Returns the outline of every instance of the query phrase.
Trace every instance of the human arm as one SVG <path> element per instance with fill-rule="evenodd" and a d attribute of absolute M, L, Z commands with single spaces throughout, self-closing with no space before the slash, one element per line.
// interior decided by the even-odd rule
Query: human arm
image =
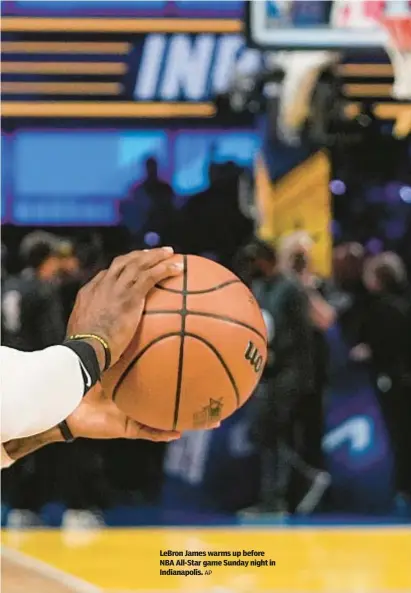
<path fill-rule="evenodd" d="M 308 294 L 310 309 L 310 317 L 315 327 L 323 331 L 327 330 L 336 322 L 336 310 L 325 300 L 321 294 L 314 290 L 310 290 Z"/>
<path fill-rule="evenodd" d="M 2 370 L 1 393 L 1 442 L 6 442 L 18 438 L 40 433 L 56 425 L 64 419 L 79 405 L 84 393 L 85 386 L 78 356 L 69 348 L 62 346 L 53 346 L 40 351 L 27 353 L 1 346 L 1 366 Z"/>
<path fill-rule="evenodd" d="M 44 432 L 37 435 L 15 439 L 3 444 L 1 447 L 1 467 L 6 468 L 13 464 L 14 462 L 43 447 L 54 442 L 61 442 L 64 440 L 61 432 L 58 427 L 54 427 Z"/>
<path fill-rule="evenodd" d="M 66 420 L 68 427 L 74 438 L 109 439 L 115 439 L 120 438 L 149 440 L 157 442 L 174 440 L 180 437 L 180 433 L 173 431 L 162 431 L 153 429 L 132 420 L 119 410 L 112 400 L 106 397 L 98 383 L 81 401 L 74 411 L 70 414 Z M 2 447 L 2 467 L 7 467 L 17 460 L 49 444 L 65 440 L 59 427 L 55 426 L 41 433 L 26 437 L 13 439 L 5 443 Z"/>
<path fill-rule="evenodd" d="M 310 317 L 313 324 L 316 328 L 322 331 L 326 331 L 335 323 L 337 316 L 336 309 L 322 293 L 319 287 L 317 279 L 307 270 L 305 268 L 299 276 L 303 286 L 305 287 L 309 302 L 310 310 Z"/>
<path fill-rule="evenodd" d="M 154 285 L 167 277 L 181 273 L 182 266 L 169 259 L 173 252 L 169 249 L 158 249 L 147 252 L 134 252 L 116 259 L 108 270 L 100 273 L 80 291 L 69 324 L 69 333 L 78 337 L 74 340 L 69 340 L 65 346 L 53 346 L 40 351 L 27 353 L 3 347 L 1 351 L 2 378 L 1 391 L 2 422 L 1 427 L 1 443 L 45 432 L 69 416 L 79 404 L 84 394 L 99 380 L 106 361 L 105 350 L 102 346 L 102 341 L 107 344 L 111 355 L 111 364 L 115 363 L 130 342 L 140 321 L 146 295 Z"/>

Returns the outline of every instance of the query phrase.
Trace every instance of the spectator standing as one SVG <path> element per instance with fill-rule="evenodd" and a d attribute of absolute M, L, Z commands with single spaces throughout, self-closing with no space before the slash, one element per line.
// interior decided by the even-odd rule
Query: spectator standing
<path fill-rule="evenodd" d="M 309 314 L 307 297 L 304 290 L 292 275 L 287 275 L 282 271 L 273 248 L 264 242 L 256 240 L 245 248 L 242 261 L 253 268 L 245 271 L 247 277 L 253 276 L 252 289 L 262 309 L 267 328 L 269 351 L 267 364 L 255 398 L 255 416 L 252 423 L 252 435 L 260 450 L 261 468 L 260 500 L 256 506 L 246 510 L 245 514 L 284 514 L 292 510 L 289 499 L 292 470 L 296 470 L 308 480 L 310 489 L 306 493 L 306 511 L 313 510 L 324 492 L 323 474 L 304 462 L 300 455 L 297 433 L 299 426 L 302 406 L 305 399 L 313 390 L 314 380 L 314 370 L 311 358 L 313 335 Z"/>
<path fill-rule="evenodd" d="M 171 245 L 174 241 L 173 231 L 175 212 L 173 201 L 174 195 L 171 186 L 159 177 L 157 160 L 150 156 L 145 163 L 146 176 L 143 181 L 132 186 L 127 200 L 123 201 L 120 208 L 123 222 L 131 233 L 138 246 L 146 246 L 146 236 L 148 232 L 158 236 L 158 244 Z"/>
<path fill-rule="evenodd" d="M 411 464 L 410 460 L 411 440 L 410 434 L 411 402 L 411 304 L 410 293 L 406 270 L 403 262 L 397 254 L 387 252 L 370 258 L 364 268 L 364 283 L 371 296 L 369 306 L 364 319 L 360 337 L 360 343 L 351 351 L 352 359 L 359 361 L 370 359 L 378 397 L 382 413 L 393 449 L 395 466 L 395 485 L 397 493 L 411 497 Z"/>
<path fill-rule="evenodd" d="M 329 365 L 329 355 L 325 332 L 336 322 L 336 308 L 329 303 L 333 301 L 337 302 L 342 299 L 335 298 L 336 293 L 326 281 L 313 274 L 312 253 L 313 241 L 308 233 L 303 230 L 284 238 L 280 245 L 279 254 L 282 269 L 284 273 L 292 274 L 306 294 L 308 301 L 308 312 L 313 334 L 312 357 L 314 376 L 314 381 L 311 393 L 305 398 L 302 408 L 303 442 L 304 458 L 306 462 L 318 468 L 323 468 L 322 439 L 324 432 L 324 394 L 327 381 L 327 373 Z"/>
<path fill-rule="evenodd" d="M 7 346 L 26 351 L 40 350 L 46 347 L 60 343 L 64 337 L 65 329 L 62 308 L 57 287 L 57 280 L 60 269 L 59 244 L 58 239 L 49 233 L 39 231 L 31 233 L 23 239 L 20 251 L 21 258 L 26 266 L 18 276 L 11 276 L 6 279 L 2 288 L 2 322 L 3 330 L 2 343 Z"/>

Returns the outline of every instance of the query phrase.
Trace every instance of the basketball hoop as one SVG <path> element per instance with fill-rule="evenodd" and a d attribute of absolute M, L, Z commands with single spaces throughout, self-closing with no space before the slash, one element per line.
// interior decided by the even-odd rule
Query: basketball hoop
<path fill-rule="evenodd" d="M 386 30 L 389 36 L 389 41 L 386 47 L 386 51 L 390 57 L 394 70 L 395 78 L 393 88 L 393 93 L 394 97 L 400 100 L 411 100 L 411 17 L 409 14 L 402 16 L 383 16 L 379 18 L 379 22 Z"/>

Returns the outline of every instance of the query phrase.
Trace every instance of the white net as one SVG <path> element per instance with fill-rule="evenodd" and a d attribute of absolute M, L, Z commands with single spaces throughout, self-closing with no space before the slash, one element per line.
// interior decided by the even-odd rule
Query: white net
<path fill-rule="evenodd" d="M 393 87 L 393 95 L 400 100 L 411 100 L 411 16 L 399 16 L 397 17 L 386 17 L 380 20 L 381 25 L 386 29 L 389 36 L 389 40 L 386 46 L 386 50 L 389 56 L 393 66 L 395 79 Z"/>
<path fill-rule="evenodd" d="M 278 127 L 283 140 L 290 144 L 298 143 L 299 132 L 307 117 L 310 109 L 312 95 L 321 73 L 338 60 L 338 53 L 326 51 L 293 51 L 291 52 L 280 52 L 277 59 L 285 73 L 281 88 Z"/>
<path fill-rule="evenodd" d="M 353 30 L 361 29 L 375 32 L 376 45 L 378 45 L 379 33 L 384 29 L 386 33 L 384 44 L 394 69 L 395 81 L 393 87 L 393 96 L 400 100 L 411 100 L 411 0 L 334 0 L 332 5 L 331 22 L 334 27 L 346 29 L 348 33 Z"/>

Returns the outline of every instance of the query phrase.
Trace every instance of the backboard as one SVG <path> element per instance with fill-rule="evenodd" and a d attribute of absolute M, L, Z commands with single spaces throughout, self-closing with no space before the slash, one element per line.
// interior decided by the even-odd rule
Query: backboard
<path fill-rule="evenodd" d="M 364 50 L 384 47 L 388 41 L 388 33 L 378 25 L 378 20 L 383 14 L 390 15 L 411 14 L 411 0 L 250 0 L 247 4 L 247 16 L 246 20 L 248 39 L 251 46 L 273 50 L 350 50 Z"/>

